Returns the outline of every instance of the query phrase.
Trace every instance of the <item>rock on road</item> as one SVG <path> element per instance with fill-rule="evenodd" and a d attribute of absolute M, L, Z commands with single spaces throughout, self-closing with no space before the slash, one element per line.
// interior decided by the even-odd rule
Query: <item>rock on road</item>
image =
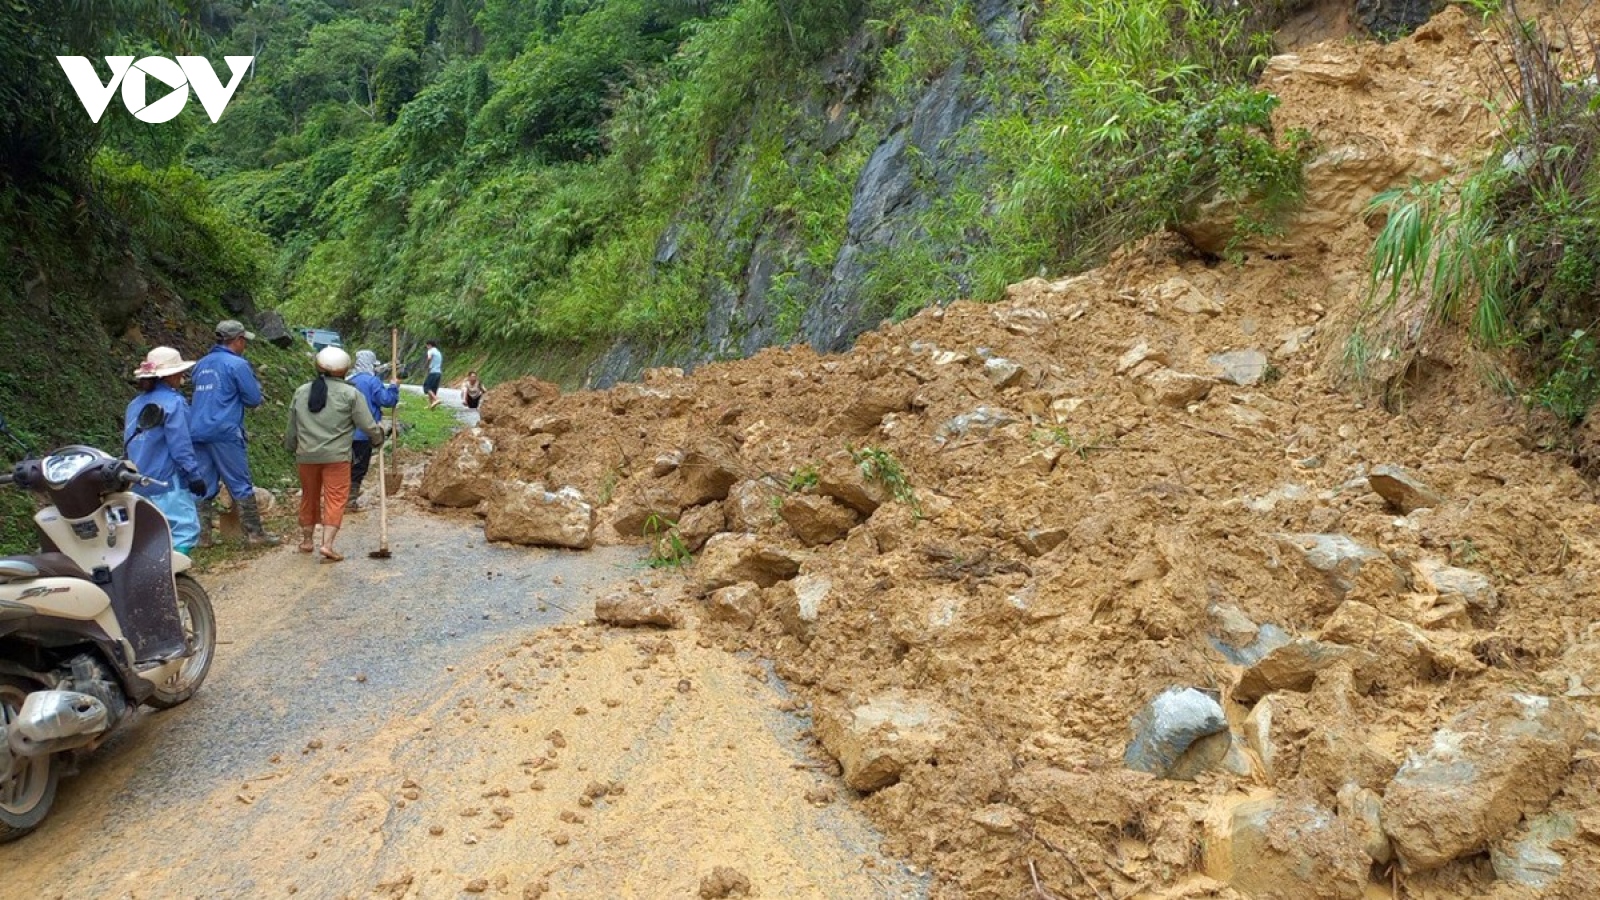
<path fill-rule="evenodd" d="M 784 695 L 758 663 L 701 646 L 694 631 L 626 632 L 589 624 L 593 600 L 608 584 L 638 572 L 638 552 L 619 547 L 578 554 L 489 546 L 472 524 L 393 502 L 389 560 L 366 558 L 377 545 L 377 511 L 349 517 L 339 540 L 347 561 L 323 565 L 289 545 L 200 575 L 217 608 L 220 647 L 208 680 L 194 700 L 168 713 L 145 713 L 62 783 L 55 810 L 35 834 L 0 848 L 0 898 L 343 897 L 695 897 L 717 866 L 738 871 L 758 897 L 925 897 L 927 884 L 878 852 L 878 840 L 848 800 L 849 791 L 797 739 L 806 722 L 784 712 Z"/>

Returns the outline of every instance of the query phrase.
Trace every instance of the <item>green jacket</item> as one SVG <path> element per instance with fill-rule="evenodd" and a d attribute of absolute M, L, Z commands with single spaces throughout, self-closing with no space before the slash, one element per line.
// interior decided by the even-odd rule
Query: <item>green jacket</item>
<path fill-rule="evenodd" d="M 311 382 L 297 388 L 289 407 L 288 425 L 285 436 L 285 447 L 295 458 L 297 463 L 310 464 L 346 462 L 351 460 L 353 435 L 358 427 L 369 436 L 374 447 L 381 445 L 385 435 L 372 416 L 366 399 L 359 389 L 341 379 L 329 376 L 326 380 L 328 391 L 326 406 L 318 413 L 311 413 L 308 407 Z"/>

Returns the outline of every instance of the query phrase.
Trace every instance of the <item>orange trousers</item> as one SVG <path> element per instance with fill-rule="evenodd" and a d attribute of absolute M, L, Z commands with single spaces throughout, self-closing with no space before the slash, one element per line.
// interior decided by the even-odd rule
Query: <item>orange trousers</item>
<path fill-rule="evenodd" d="M 341 527 L 343 516 L 350 492 L 351 462 L 347 460 L 342 462 L 319 464 L 298 464 L 298 472 L 302 490 L 298 512 L 298 520 L 301 528 L 309 528 L 319 523 L 334 528 Z"/>

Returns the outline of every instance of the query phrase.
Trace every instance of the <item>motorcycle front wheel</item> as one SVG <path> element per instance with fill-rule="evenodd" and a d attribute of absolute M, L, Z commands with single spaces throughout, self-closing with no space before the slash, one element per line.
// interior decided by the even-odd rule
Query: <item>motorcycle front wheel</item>
<path fill-rule="evenodd" d="M 25 757 L 11 754 L 8 749 L 0 749 L 0 836 L 0 843 L 18 839 L 35 829 L 49 812 L 55 798 L 59 774 L 52 755 Z M 22 679 L 0 676 L 0 723 L 9 727 L 20 711 L 27 694 L 42 687 Z"/>
<path fill-rule="evenodd" d="M 176 576 L 179 613 L 190 653 L 176 674 L 157 686 L 155 691 L 145 702 L 158 709 L 172 708 L 190 699 L 206 677 L 213 658 L 216 644 L 216 629 L 213 608 L 208 595 L 199 583 L 185 573 Z"/>

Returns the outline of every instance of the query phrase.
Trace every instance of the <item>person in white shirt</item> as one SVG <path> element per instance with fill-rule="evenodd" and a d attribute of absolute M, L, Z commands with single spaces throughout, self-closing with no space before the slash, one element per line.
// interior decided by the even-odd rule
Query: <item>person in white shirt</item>
<path fill-rule="evenodd" d="M 428 400 L 428 408 L 434 408 L 439 404 L 438 392 L 442 378 L 442 353 L 435 342 L 430 340 L 424 343 L 427 349 L 426 358 L 428 369 L 423 388 Z"/>

